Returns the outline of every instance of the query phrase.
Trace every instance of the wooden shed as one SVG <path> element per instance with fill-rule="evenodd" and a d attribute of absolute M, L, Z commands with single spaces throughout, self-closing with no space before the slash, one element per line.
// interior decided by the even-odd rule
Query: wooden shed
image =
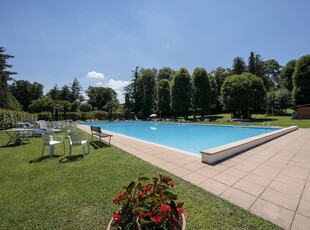
<path fill-rule="evenodd" d="M 310 104 L 306 104 L 302 105 L 298 105 L 291 108 L 296 111 L 295 114 L 295 118 L 300 119 L 310 119 Z"/>

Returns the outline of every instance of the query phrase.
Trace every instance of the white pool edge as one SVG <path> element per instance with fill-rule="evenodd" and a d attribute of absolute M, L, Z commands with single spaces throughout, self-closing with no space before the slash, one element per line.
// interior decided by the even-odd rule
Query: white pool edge
<path fill-rule="evenodd" d="M 201 151 L 201 158 L 203 163 L 212 164 L 225 159 L 242 152 L 262 144 L 276 138 L 296 130 L 299 128 L 296 126 L 290 126 L 292 127 L 285 128 L 267 133 L 257 136 L 234 142 L 224 145 L 217 147 L 204 150 Z"/>

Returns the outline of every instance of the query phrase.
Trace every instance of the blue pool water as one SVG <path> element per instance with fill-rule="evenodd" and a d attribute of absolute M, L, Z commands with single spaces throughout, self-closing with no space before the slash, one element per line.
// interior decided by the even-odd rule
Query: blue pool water
<path fill-rule="evenodd" d="M 207 125 L 163 123 L 147 122 L 107 122 L 101 123 L 95 122 L 97 123 L 86 123 L 86 125 L 100 126 L 101 129 L 139 139 L 170 147 L 197 154 L 199 154 L 201 150 L 204 150 L 255 136 L 276 130 L 280 128 L 267 128 L 245 127 L 223 126 Z"/>

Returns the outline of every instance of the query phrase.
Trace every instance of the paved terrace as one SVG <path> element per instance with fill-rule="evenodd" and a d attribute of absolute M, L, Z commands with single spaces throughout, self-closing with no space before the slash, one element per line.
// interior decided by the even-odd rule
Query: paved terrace
<path fill-rule="evenodd" d="M 285 229 L 310 229 L 310 129 L 300 129 L 245 152 L 216 165 L 212 166 L 202 163 L 200 158 L 165 148 L 157 145 L 151 144 L 114 134 L 111 143 L 115 146 L 171 173 L 202 188 L 235 204 L 255 214 L 264 218 Z M 81 125 L 78 127 L 90 133 L 90 127 Z"/>

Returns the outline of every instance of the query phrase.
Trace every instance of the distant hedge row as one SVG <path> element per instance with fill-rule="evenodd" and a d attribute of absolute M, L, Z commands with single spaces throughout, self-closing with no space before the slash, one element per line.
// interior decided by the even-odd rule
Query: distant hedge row
<path fill-rule="evenodd" d="M 2 109 L 0 109 L 0 130 L 6 129 L 14 127 L 17 122 L 30 122 L 32 123 L 38 120 L 45 120 L 49 121 L 53 120 L 52 115 L 51 113 L 47 112 L 45 112 L 34 114 L 24 112 Z M 72 121 L 80 120 L 84 120 L 82 121 L 95 119 L 100 120 L 106 120 L 110 119 L 109 115 L 107 112 L 103 111 L 92 111 L 90 112 L 69 112 L 65 114 L 61 113 L 59 115 L 59 120 L 74 120 Z M 114 113 L 112 119 L 121 119 L 124 115 L 121 113 Z"/>
<path fill-rule="evenodd" d="M 17 122 L 22 122 L 20 121 L 27 122 L 33 122 L 37 120 L 37 115 L 19 111 L 8 110 L 4 109 L 0 109 L 0 130 L 14 127 Z"/>
<path fill-rule="evenodd" d="M 109 120 L 110 118 L 108 113 L 104 111 L 92 111 L 90 112 L 67 112 L 66 114 L 62 113 L 59 113 L 58 115 L 58 119 L 61 120 L 74 120 L 72 121 L 78 120 L 82 120 L 82 121 L 95 119 L 100 120 Z M 52 115 L 51 113 L 47 112 L 37 113 L 38 120 L 53 120 Z M 124 116 L 123 113 L 113 113 L 113 118 L 111 119 L 120 119 Z"/>

